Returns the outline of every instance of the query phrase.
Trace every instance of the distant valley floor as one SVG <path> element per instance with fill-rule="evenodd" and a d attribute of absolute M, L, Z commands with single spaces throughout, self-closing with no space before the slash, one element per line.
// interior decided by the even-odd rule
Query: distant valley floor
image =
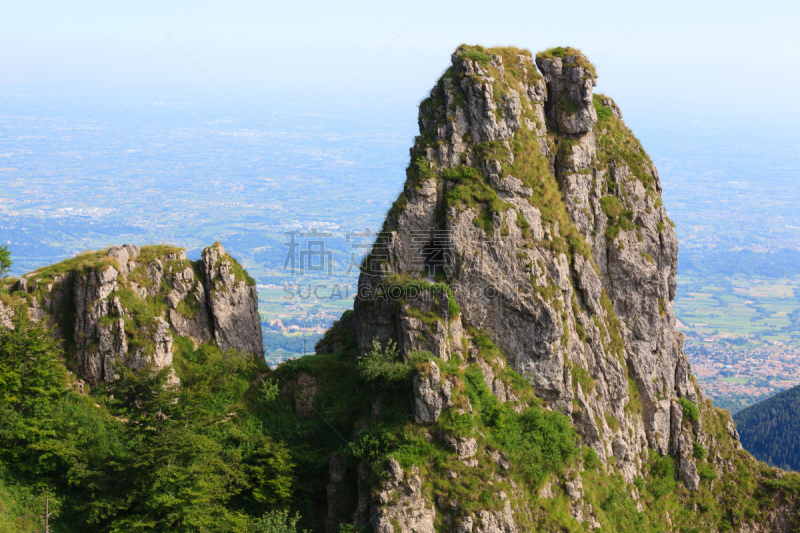
<path fill-rule="evenodd" d="M 699 381 L 717 406 L 729 409 L 734 412 L 800 383 L 800 278 L 781 279 L 729 277 L 708 280 L 679 275 L 679 286 L 675 304 L 676 314 L 681 322 L 677 326 L 687 334 L 686 350 Z"/>

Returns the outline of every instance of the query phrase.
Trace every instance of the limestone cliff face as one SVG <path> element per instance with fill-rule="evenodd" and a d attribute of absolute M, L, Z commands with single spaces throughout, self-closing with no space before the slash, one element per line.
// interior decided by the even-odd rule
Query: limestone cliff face
<path fill-rule="evenodd" d="M 263 349 L 255 286 L 248 284 L 242 268 L 225 251 L 220 243 L 203 250 L 203 260 L 192 263 L 179 248 L 160 246 L 141 248 L 131 245 L 112 247 L 106 252 L 91 253 L 21 276 L 14 289 L 26 293 L 24 303 L 31 318 L 48 322 L 57 337 L 64 339 L 68 358 L 74 358 L 78 376 L 93 386 L 114 377 L 113 363 L 120 361 L 134 369 L 152 361 L 158 368 L 171 367 L 174 336 L 188 337 L 196 344 L 215 343 L 223 350 L 234 349 L 243 354 L 262 355 Z M 11 317 L 13 310 L 0 310 L 0 315 Z"/>
<path fill-rule="evenodd" d="M 420 135 L 413 146 L 406 187 L 387 216 L 384 228 L 362 270 L 352 326 L 363 356 L 375 340 L 396 342 L 404 354 L 423 349 L 444 360 L 457 356 L 465 364 L 477 362 L 474 331 L 488 334 L 513 369 L 526 378 L 550 408 L 570 416 L 585 445 L 630 483 L 643 474 L 649 450 L 675 457 L 676 473 L 688 491 L 699 490 L 698 463 L 714 465 L 714 455 L 705 461 L 696 450 L 717 445 L 714 437 L 703 431 L 704 408 L 690 423 L 683 416 L 682 400 L 705 406 L 702 392 L 694 383 L 681 332 L 674 332 L 678 241 L 661 199 L 661 184 L 657 169 L 622 120 L 622 113 L 611 99 L 591 93 L 596 84 L 594 68 L 576 49 L 554 49 L 535 57 L 523 50 L 461 47 L 452 55 L 452 63 L 419 109 Z M 415 414 L 417 423 L 430 424 L 447 408 L 449 385 L 432 375 L 415 379 Z M 373 503 L 373 528 L 383 531 L 393 512 L 380 498 Z M 481 360 L 487 385 L 502 402 L 511 401 L 502 382 L 495 384 L 491 366 Z M 401 530 L 420 530 L 416 522 L 434 523 L 422 510 Z M 426 508 L 416 502 L 413 473 L 405 493 L 412 508 Z M 595 524 L 591 510 L 580 510 L 581 518 Z M 392 473 L 391 489 L 400 483 L 404 473 Z M 513 521 L 492 530 L 514 531 Z"/>
<path fill-rule="evenodd" d="M 247 285 L 245 281 L 237 278 L 235 270 L 236 264 L 232 262 L 221 245 L 217 244 L 206 249 L 203 254 L 203 264 L 205 268 L 205 279 L 209 292 L 208 302 L 213 324 L 214 337 L 218 346 L 224 350 L 233 349 L 243 353 L 263 354 L 261 325 L 257 307 L 258 297 L 255 285 Z"/>
<path fill-rule="evenodd" d="M 540 57 L 535 64 L 530 54 L 494 55 L 488 61 L 468 60 L 457 51 L 451 67 L 420 108 L 420 135 L 412 152 L 420 169 L 405 191 L 406 207 L 389 215 L 384 243 L 378 244 L 372 256 L 387 256 L 379 271 L 364 274 L 360 284 L 373 287 L 392 277 L 414 276 L 425 263 L 414 264 L 421 247 L 440 246 L 441 267 L 462 311 L 427 339 L 425 347 L 412 341 L 420 326 L 388 300 L 360 299 L 355 306 L 360 345 L 369 348 L 374 336 L 383 341 L 393 338 L 407 350 L 447 345 L 448 329 L 459 332 L 449 340 L 450 350 L 461 351 L 460 333 L 465 323 L 489 334 L 516 371 L 527 377 L 540 395 L 564 413 L 573 413 L 576 426 L 602 459 L 613 456 L 629 481 L 640 471 L 636 457 L 650 447 L 667 454 L 671 430 L 671 402 L 682 396 L 698 400 L 680 334 L 673 331 L 675 320 L 673 310 L 678 243 L 660 200 L 661 187 L 657 172 L 631 136 L 630 142 L 643 155 L 634 170 L 618 146 L 607 148 L 602 140 L 625 127 L 614 115 L 599 123 L 593 99 L 594 75 L 583 56 Z M 586 370 L 594 384 L 573 383 L 574 367 Z M 632 410 L 631 385 L 635 384 L 641 405 Z M 620 423 L 611 428 L 605 421 L 610 416 Z M 472 189 L 484 187 L 477 200 Z M 437 356 L 448 349 L 436 347 Z"/>

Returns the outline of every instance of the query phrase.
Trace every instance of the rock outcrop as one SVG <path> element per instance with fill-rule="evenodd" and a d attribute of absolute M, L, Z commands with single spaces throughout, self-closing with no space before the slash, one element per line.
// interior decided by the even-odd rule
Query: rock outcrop
<path fill-rule="evenodd" d="M 455 358 L 461 369 L 479 367 L 488 392 L 519 413 L 529 405 L 518 400 L 508 382 L 496 377 L 506 366 L 527 381 L 547 408 L 568 416 L 583 442 L 604 468 L 624 478 L 640 512 L 643 508 L 634 482 L 647 476 L 660 455 L 673 458 L 669 467 L 690 493 L 700 490 L 724 468 L 722 455 L 739 449 L 735 434 L 729 446 L 705 428 L 731 420 L 727 413 L 715 411 L 695 383 L 673 312 L 679 243 L 661 200 L 662 185 L 657 170 L 622 119 L 622 113 L 610 98 L 595 94 L 596 70 L 578 50 L 558 48 L 533 56 L 527 51 L 462 46 L 452 55 L 452 64 L 419 108 L 420 134 L 413 145 L 405 189 L 389 211 L 384 226 L 363 266 L 352 321 L 347 324 L 363 357 L 375 343 L 395 342 L 406 359 L 417 360 L 421 352 L 443 363 Z M 370 508 L 374 529 L 388 532 L 390 518 L 396 531 L 427 530 L 435 516 L 421 501 L 418 474 L 400 471 L 390 462 L 390 481 Z M 413 409 L 415 423 L 427 428 L 445 418 L 452 429 L 473 411 L 467 400 L 458 396 L 449 376 L 433 361 L 415 374 Z M 448 509 L 449 531 L 514 531 L 512 515 L 532 516 L 515 493 L 515 507 L 506 514 L 463 513 L 445 498 L 431 508 Z M 449 445 L 466 467 L 484 468 L 486 456 L 499 467 L 510 464 L 499 452 L 447 431 L 425 434 Z M 573 517 L 594 529 L 602 526 L 584 500 L 579 476 L 562 487 L 573 502 Z M 741 522 L 741 531 L 760 530 L 756 521 Z M 395 486 L 403 489 L 403 497 L 388 498 Z M 684 406 L 694 406 L 690 421 L 683 413 Z M 398 515 L 398 504 L 415 511 Z M 786 518 L 791 508 L 784 506 L 777 516 Z M 483 479 L 502 480 L 484 470 Z"/>
<path fill-rule="evenodd" d="M 166 246 L 140 247 L 132 245 L 115 246 L 106 251 L 82 254 L 75 258 L 22 276 L 13 288 L 27 295 L 21 303 L 33 320 L 46 320 L 69 353 L 74 352 L 77 375 L 92 386 L 115 377 L 114 366 L 117 361 L 135 369 L 151 362 L 158 368 L 171 367 L 174 337 L 188 337 L 194 344 L 213 343 L 225 351 L 233 349 L 241 353 L 256 356 L 263 354 L 262 339 L 255 287 L 249 282 L 243 270 L 218 242 L 203 251 L 203 261 L 189 261 L 182 249 Z M 4 307 L 0 311 L 0 318 L 10 323 L 14 310 Z M 178 383 L 173 371 L 172 382 Z"/>
<path fill-rule="evenodd" d="M 418 469 L 414 470 L 407 477 L 397 461 L 389 458 L 388 467 L 389 479 L 381 486 L 382 490 L 376 495 L 371 520 L 372 529 L 377 533 L 395 533 L 398 526 L 402 531 L 412 531 L 420 533 L 434 533 L 436 511 L 426 500 L 422 492 L 422 483 Z"/>
<path fill-rule="evenodd" d="M 354 323 L 362 351 L 376 339 L 395 340 L 404 352 L 423 349 L 445 358 L 463 343 L 448 331 L 463 332 L 465 323 L 490 335 L 515 371 L 528 377 L 538 394 L 566 414 L 577 401 L 576 427 L 604 461 L 613 456 L 629 481 L 641 472 L 636 458 L 650 447 L 667 454 L 672 431 L 671 400 L 681 397 L 699 401 L 682 347 L 683 336 L 673 331 L 677 240 L 660 199 L 661 187 L 657 172 L 633 136 L 623 132 L 619 141 L 610 139 L 625 126 L 601 103 L 611 99 L 593 96 L 594 68 L 580 53 L 569 49 L 532 56 L 527 54 L 487 54 L 488 59 L 466 59 L 462 49 L 453 56 L 453 65 L 420 107 L 420 134 L 414 146 L 407 188 L 389 216 L 370 260 L 378 266 L 361 276 Z M 452 318 L 406 299 L 399 308 L 387 298 L 360 296 L 391 293 L 391 287 L 417 277 L 425 269 L 445 277 L 460 308 L 460 315 Z M 416 316 L 436 315 L 439 319 L 424 332 L 425 343 L 416 342 L 423 321 L 408 316 L 411 308 Z M 587 373 L 594 390 L 576 382 L 573 372 Z M 431 265 L 432 250 L 439 252 L 440 264 Z M 598 122 L 597 106 L 609 112 Z"/>
<path fill-rule="evenodd" d="M 242 353 L 259 354 L 263 353 L 262 333 L 258 311 L 258 295 L 255 285 L 247 283 L 246 275 L 239 265 L 229 257 L 221 244 L 217 243 L 203 251 L 203 258 L 206 286 L 209 292 L 208 305 L 213 323 L 213 333 L 218 346 L 224 350 L 233 349 Z M 237 276 L 236 268 L 242 273 Z"/>

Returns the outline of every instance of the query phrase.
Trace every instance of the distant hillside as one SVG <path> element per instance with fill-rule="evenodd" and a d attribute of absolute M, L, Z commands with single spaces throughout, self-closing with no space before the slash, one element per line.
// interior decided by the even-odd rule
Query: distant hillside
<path fill-rule="evenodd" d="M 772 278 L 779 278 L 792 277 L 800 274 L 800 252 L 790 249 L 785 249 L 769 253 L 760 253 L 749 250 L 727 251 L 712 253 L 689 253 L 680 255 L 678 268 L 681 273 L 687 275 L 712 276 L 730 276 L 734 275 L 757 276 Z"/>
<path fill-rule="evenodd" d="M 781 468 L 800 471 L 800 386 L 796 386 L 749 407 L 734 415 L 734 417 L 743 447 L 760 460 Z"/>

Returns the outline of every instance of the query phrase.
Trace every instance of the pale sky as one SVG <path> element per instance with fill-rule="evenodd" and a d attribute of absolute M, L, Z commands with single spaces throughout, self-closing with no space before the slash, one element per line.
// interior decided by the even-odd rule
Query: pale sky
<path fill-rule="evenodd" d="M 569 2 L 538 1 L 408 0 L 401 2 L 378 2 L 371 0 L 280 2 L 245 0 L 1 0 L 0 7 L 0 84 L 18 81 L 90 81 L 113 86 L 120 83 L 188 81 L 215 84 L 227 90 L 244 85 L 264 91 L 267 98 L 272 89 L 334 97 L 342 92 L 404 94 L 421 100 L 449 62 L 449 55 L 458 44 L 512 45 L 536 51 L 561 44 L 581 48 L 598 68 L 601 91 L 640 109 L 691 108 L 698 116 L 712 112 L 735 112 L 761 119 L 778 115 L 780 120 L 799 116 L 800 69 L 798 28 L 800 3 L 769 0 L 754 2 L 730 0 L 652 0 L 638 1 L 576 0 Z"/>

